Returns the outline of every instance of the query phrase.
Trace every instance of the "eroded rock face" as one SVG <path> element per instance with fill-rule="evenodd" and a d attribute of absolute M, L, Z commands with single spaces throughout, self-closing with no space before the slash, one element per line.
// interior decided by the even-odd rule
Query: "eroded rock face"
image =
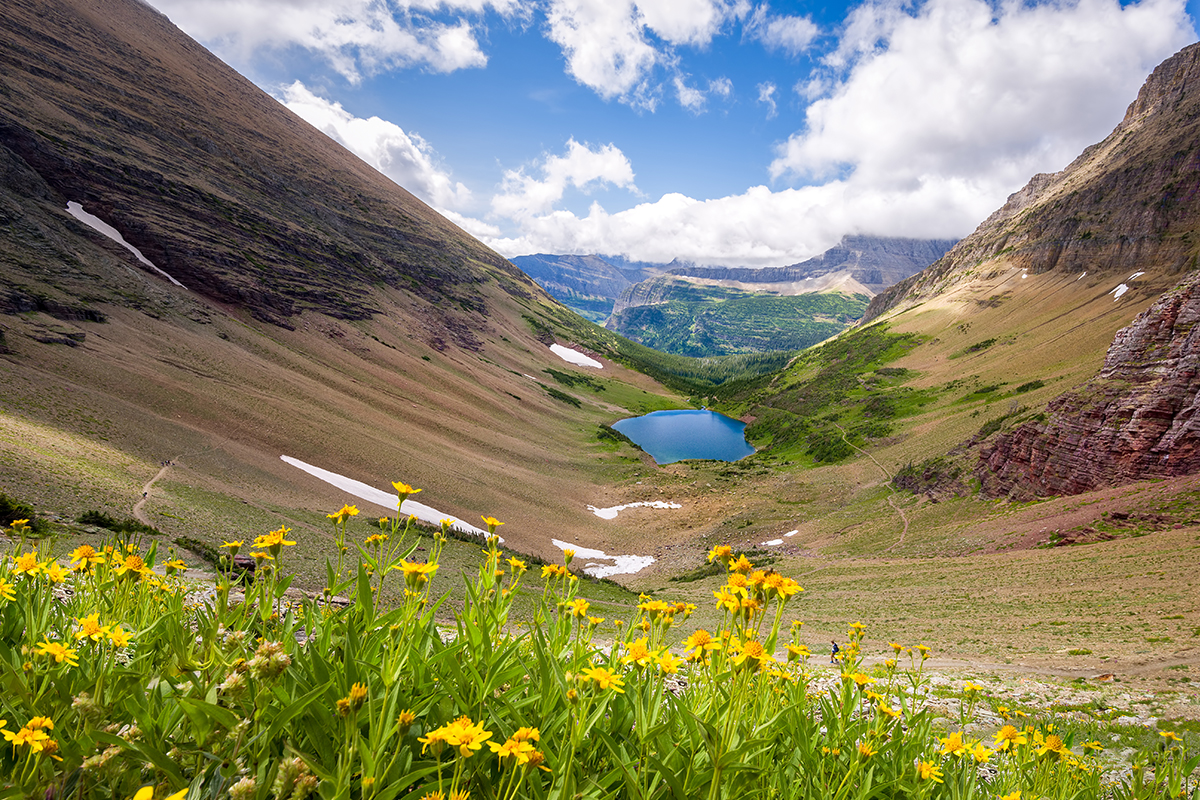
<path fill-rule="evenodd" d="M 1146 478 L 1177 476 L 1200 472 L 1200 302 L 1200 272 L 1195 272 L 1117 334 L 1098 376 L 1081 389 L 1056 398 L 1049 406 L 1045 422 L 1025 424 L 981 449 L 977 474 L 987 495 L 1029 499 L 1036 496 L 1074 494 Z"/>

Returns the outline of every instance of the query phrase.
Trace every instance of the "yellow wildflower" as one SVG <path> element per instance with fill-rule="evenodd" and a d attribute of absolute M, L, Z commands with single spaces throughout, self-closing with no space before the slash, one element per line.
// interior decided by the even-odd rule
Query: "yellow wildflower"
<path fill-rule="evenodd" d="M 753 565 L 743 553 L 736 559 L 729 562 L 728 567 L 729 571 L 745 575 L 749 573 L 753 570 Z"/>
<path fill-rule="evenodd" d="M 589 667 L 582 670 L 581 677 L 596 684 L 597 688 L 602 689 L 613 689 L 613 691 L 620 693 L 624 693 L 623 685 L 623 680 L 618 676 L 604 667 Z"/>
<path fill-rule="evenodd" d="M 48 581 L 54 584 L 60 584 L 65 582 L 67 576 L 66 572 L 57 561 L 49 561 L 44 567 L 43 573 L 46 577 Z"/>
<path fill-rule="evenodd" d="M 683 658 L 674 656 L 668 651 L 664 651 L 657 659 L 657 663 L 659 668 L 662 673 L 668 675 L 675 674 L 678 670 L 679 666 L 685 662 Z"/>
<path fill-rule="evenodd" d="M 1014 726 L 1010 725 L 1004 725 L 995 736 L 995 741 L 998 750 L 1005 751 L 1011 746 L 1026 744 L 1028 740 L 1026 736 Z"/>
<path fill-rule="evenodd" d="M 327 515 L 327 518 L 332 519 L 335 524 L 340 524 L 350 517 L 358 515 L 359 511 L 355 505 L 345 505 L 338 511 Z"/>
<path fill-rule="evenodd" d="M 487 743 L 490 749 L 497 754 L 502 764 L 508 759 L 517 765 L 524 765 L 529 760 L 529 756 L 536 750 L 529 742 L 509 738 L 502 745 L 491 741 Z"/>
<path fill-rule="evenodd" d="M 918 775 L 920 780 L 932 780 L 937 783 L 943 783 L 942 777 L 943 773 L 936 765 L 931 762 L 923 761 L 918 762 Z"/>
<path fill-rule="evenodd" d="M 93 641 L 101 641 L 108 635 L 110 630 L 109 626 L 102 626 L 99 622 L 99 614 L 95 613 L 83 618 L 75 618 L 80 627 L 76 634 L 77 639 L 89 638 Z"/>
<path fill-rule="evenodd" d="M 71 552 L 70 557 L 70 565 L 72 569 L 79 570 L 83 570 L 98 564 L 106 563 L 104 557 L 96 552 L 96 550 L 90 545 L 81 545 Z"/>
<path fill-rule="evenodd" d="M 120 563 L 115 570 L 116 575 L 132 579 L 142 576 L 148 569 L 142 557 L 135 554 L 128 554 L 121 559 Z"/>
<path fill-rule="evenodd" d="M 621 660 L 627 664 L 634 664 L 638 666 L 647 666 L 656 656 L 656 652 L 649 649 L 647 637 L 642 637 L 629 645 L 627 653 Z"/>
<path fill-rule="evenodd" d="M 38 561 L 37 552 L 38 551 L 34 550 L 13 558 L 14 564 L 11 572 L 16 575 L 24 575 L 31 578 L 35 577 L 44 569 L 44 564 Z"/>
<path fill-rule="evenodd" d="M 108 640 L 114 647 L 123 648 L 128 646 L 132 638 L 130 633 L 125 631 L 118 625 L 108 632 Z"/>
<path fill-rule="evenodd" d="M 968 747 L 964 744 L 962 732 L 953 732 L 948 737 L 939 739 L 942 744 L 941 753 L 953 755 L 960 757 L 968 752 Z"/>
<path fill-rule="evenodd" d="M 48 637 L 44 637 L 44 641 L 38 645 L 35 651 L 37 655 L 45 655 L 53 657 L 58 664 L 66 663 L 70 666 L 78 666 L 78 662 L 77 651 L 67 647 L 60 643 L 50 641 Z"/>
<path fill-rule="evenodd" d="M 489 516 L 481 516 L 481 517 L 488 529 L 489 535 L 494 534 L 495 529 L 505 523 L 501 522 L 496 518 Z"/>
<path fill-rule="evenodd" d="M 399 501 L 398 505 L 402 505 L 405 500 L 412 495 L 421 492 L 423 489 L 416 489 L 406 483 L 393 481 L 392 484 L 397 492 Z"/>
<path fill-rule="evenodd" d="M 984 747 L 982 743 L 977 742 L 972 749 L 971 753 L 975 761 L 980 764 L 987 763 L 995 751 Z"/>
<path fill-rule="evenodd" d="M 438 565 L 419 562 L 410 562 L 401 558 L 399 566 L 403 571 L 406 586 L 412 591 L 419 591 L 428 582 L 429 578 L 437 569 Z"/>
<path fill-rule="evenodd" d="M 712 548 L 708 554 L 708 560 L 710 563 L 716 560 L 720 560 L 723 565 L 727 564 L 732 555 L 732 548 L 728 545 L 717 545 Z"/>
<path fill-rule="evenodd" d="M 765 649 L 761 643 L 755 640 L 750 640 L 741 645 L 735 655 L 731 658 L 731 662 L 734 667 L 744 667 L 753 671 L 757 671 L 763 663 L 771 662 L 775 660 Z"/>
<path fill-rule="evenodd" d="M 714 641 L 708 631 L 703 629 L 698 629 L 682 643 L 685 654 L 690 651 L 689 660 L 698 661 L 704 661 L 708 652 L 719 650 L 721 646 L 719 642 Z"/>
<path fill-rule="evenodd" d="M 0 577 L 0 598 L 10 601 L 15 600 L 15 585 Z"/>

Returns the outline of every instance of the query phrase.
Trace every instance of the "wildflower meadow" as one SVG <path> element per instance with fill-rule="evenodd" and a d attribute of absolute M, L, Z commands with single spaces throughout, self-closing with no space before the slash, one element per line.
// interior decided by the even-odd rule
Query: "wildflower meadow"
<path fill-rule="evenodd" d="M 180 558 L 130 536 L 56 553 L 54 539 L 34 537 L 25 520 L 12 523 L 0 576 L 0 797 L 295 800 L 306 797 L 438 800 L 549 798 L 860 800 L 867 798 L 1016 799 L 1200 797 L 1194 772 L 1200 759 L 1173 733 L 1135 755 L 1129 770 L 1115 778 L 1101 767 L 1098 744 L 1043 718 L 1014 715 L 994 731 L 970 724 L 973 706 L 992 702 L 978 686 L 965 685 L 959 720 L 936 717 L 926 705 L 928 647 L 892 642 L 883 653 L 864 654 L 864 623 L 851 623 L 840 649 L 839 679 L 818 688 L 812 656 L 800 637 L 803 588 L 722 545 L 708 553 L 726 577 L 714 596 L 713 631 L 688 626 L 695 606 L 645 596 L 620 619 L 598 617 L 583 596 L 571 559 L 530 570 L 521 556 L 502 552 L 491 516 L 475 575 L 438 575 L 439 557 L 451 528 L 446 519 L 419 561 L 413 519 L 386 517 L 365 541 L 350 541 L 346 526 L 358 509 L 347 506 L 329 515 L 332 534 L 324 590 L 309 594 L 290 592 L 288 527 L 223 544 L 216 582 L 190 582 Z M 467 596 L 460 611 L 447 612 L 435 585 L 463 579 Z M 529 601 L 532 617 L 509 619 L 518 594 Z M 247 556 L 254 560 L 253 580 L 234 567 Z M 400 501 L 419 490 L 397 482 Z"/>

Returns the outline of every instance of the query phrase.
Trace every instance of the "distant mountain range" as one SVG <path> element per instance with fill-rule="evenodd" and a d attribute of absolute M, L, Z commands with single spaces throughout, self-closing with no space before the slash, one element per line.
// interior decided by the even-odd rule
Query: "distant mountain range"
<path fill-rule="evenodd" d="M 677 260 L 667 263 L 638 262 L 605 255 L 530 255 L 511 258 L 512 262 L 561 302 L 592 321 L 601 322 L 626 308 L 666 301 L 662 286 L 678 285 L 678 281 L 665 283 L 653 280 L 666 274 L 692 283 L 714 283 L 748 292 L 783 296 L 832 291 L 871 297 L 897 282 L 915 274 L 941 257 L 956 241 L 846 235 L 838 245 L 804 262 L 778 268 L 708 267 Z"/>
<path fill-rule="evenodd" d="M 815 257 L 790 266 L 774 268 L 708 267 L 678 261 L 662 264 L 632 262 L 595 255 L 531 255 L 511 260 L 556 298 L 585 317 L 638 342 L 669 353 L 694 357 L 802 349 L 839 333 L 860 317 L 869 298 L 937 261 L 955 241 L 848 235 L 836 246 Z M 831 295 L 823 301 L 810 297 L 817 294 Z"/>

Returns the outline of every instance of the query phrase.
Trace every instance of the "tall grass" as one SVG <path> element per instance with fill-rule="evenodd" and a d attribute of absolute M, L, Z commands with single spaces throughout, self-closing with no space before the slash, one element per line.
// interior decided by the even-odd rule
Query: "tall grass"
<path fill-rule="evenodd" d="M 425 800 L 619 798 L 840 800 L 844 798 L 1101 798 L 1200 797 L 1192 775 L 1198 761 L 1173 734 L 1138 756 L 1128 777 L 1105 783 L 1092 744 L 1048 723 L 1011 724 L 986 733 L 971 725 L 976 704 L 988 702 L 977 687 L 966 686 L 956 730 L 935 734 L 935 718 L 926 706 L 928 647 L 894 644 L 882 666 L 865 667 L 862 623 L 851 624 L 839 653 L 840 679 L 820 691 L 797 622 L 787 623 L 804 591 L 796 582 L 718 546 L 708 556 L 728 578 L 713 597 L 723 621 L 715 631 L 694 630 L 677 646 L 694 606 L 645 597 L 620 620 L 595 617 L 571 569 L 573 553 L 533 574 L 524 561 L 499 550 L 499 521 L 488 517 L 477 574 L 464 577 L 467 598 L 461 611 L 443 616 L 434 586 L 449 519 L 423 562 L 413 560 L 416 542 L 411 520 L 381 519 L 378 531 L 361 543 L 346 539 L 346 523 L 358 510 L 348 505 L 329 515 L 334 534 L 324 590 L 313 597 L 290 591 L 288 528 L 223 544 L 224 560 L 215 585 L 189 585 L 177 557 L 117 536 L 98 550 L 86 545 L 64 555 L 16 525 L 0 575 L 0 725 L 8 745 L 0 751 L 0 796 L 52 798 L 421 798 Z M 509 619 L 518 592 L 538 597 L 531 620 Z M 252 583 L 235 576 L 234 557 L 249 554 L 256 562 Z M 396 483 L 401 502 L 417 490 Z M 396 591 L 397 605 L 379 601 Z"/>

